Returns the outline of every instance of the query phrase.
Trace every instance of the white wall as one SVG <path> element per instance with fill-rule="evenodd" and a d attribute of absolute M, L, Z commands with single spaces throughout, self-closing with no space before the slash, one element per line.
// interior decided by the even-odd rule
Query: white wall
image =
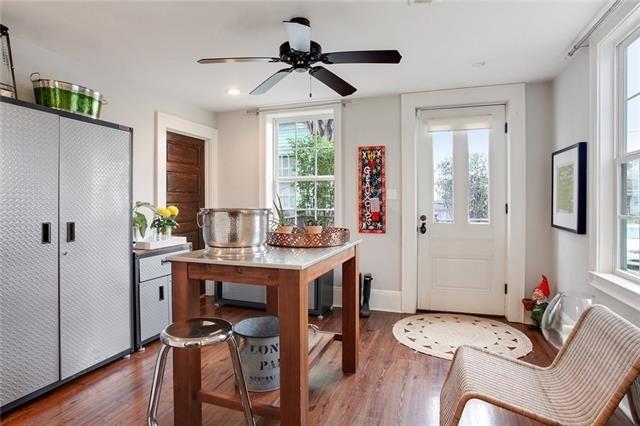
<path fill-rule="evenodd" d="M 555 126 L 553 150 L 557 150 L 581 141 L 588 141 L 589 129 L 589 54 L 588 49 L 582 49 L 576 54 L 563 71 L 553 82 L 554 109 L 554 118 Z M 595 302 L 605 305 L 634 323 L 640 326 L 640 316 L 637 311 L 626 305 L 597 290 L 588 284 L 589 280 L 588 268 L 589 258 L 589 235 L 579 235 L 553 228 L 552 232 L 553 238 L 552 252 L 553 258 L 553 273 L 557 287 L 557 291 L 592 294 L 596 296 Z M 589 169 L 591 157 L 586 161 Z M 593 220 L 588 216 L 587 220 Z"/>
<path fill-rule="evenodd" d="M 528 298 L 539 281 L 543 273 L 553 282 L 552 254 L 550 248 L 552 244 L 552 236 L 550 222 L 550 204 L 551 166 L 550 161 L 553 144 L 553 94 L 551 82 L 526 84 L 526 180 L 527 184 L 526 201 L 526 266 L 525 274 L 526 280 L 526 289 L 525 294 Z"/>
<path fill-rule="evenodd" d="M 239 207 L 259 207 L 259 118 L 257 114 L 240 111 L 232 112 L 218 113 L 217 117 L 218 127 L 218 149 L 219 159 L 218 164 L 219 194 L 218 201 L 220 207 L 234 208 Z"/>
<path fill-rule="evenodd" d="M 101 119 L 128 126 L 134 128 L 133 157 L 133 199 L 155 202 L 155 112 L 160 111 L 212 127 L 216 126 L 216 118 L 213 112 L 194 107 L 185 102 L 168 96 L 160 92 L 131 83 L 121 76 L 108 74 L 85 63 L 77 63 L 55 53 L 18 38 L 12 37 L 12 50 L 16 71 L 16 77 L 19 99 L 33 102 L 33 92 L 29 76 L 31 72 L 40 72 L 42 78 L 47 78 L 74 82 L 102 92 L 109 103 L 103 107 Z M 124 67 L 131 64 L 123 64 Z"/>
<path fill-rule="evenodd" d="M 385 145 L 386 161 L 387 194 L 394 191 L 398 194 L 396 199 L 387 199 L 387 232 L 383 234 L 354 234 L 363 240 L 360 250 L 360 268 L 362 272 L 371 272 L 374 278 L 372 284 L 372 309 L 401 310 L 401 221 L 400 184 L 401 176 L 400 95 L 391 96 L 356 99 L 344 106 L 342 118 L 343 124 L 343 143 L 344 173 L 344 225 L 355 233 L 358 228 L 357 195 L 357 146 L 376 145 Z"/>

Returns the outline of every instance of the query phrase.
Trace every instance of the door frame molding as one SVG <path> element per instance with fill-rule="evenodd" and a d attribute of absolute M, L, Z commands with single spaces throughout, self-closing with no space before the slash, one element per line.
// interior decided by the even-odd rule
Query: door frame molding
<path fill-rule="evenodd" d="M 526 137 L 525 106 L 525 84 L 509 84 L 503 85 L 467 88 L 405 94 L 401 94 L 401 131 L 402 153 L 401 157 L 402 205 L 402 245 L 401 268 L 402 312 L 413 313 L 417 310 L 418 275 L 417 270 L 418 255 L 417 224 L 417 174 L 416 149 L 418 125 L 417 120 L 417 110 L 425 108 L 442 108 L 479 106 L 489 104 L 506 104 L 506 119 L 509 124 L 507 139 L 507 201 L 509 208 L 507 219 L 506 264 L 506 277 L 509 284 L 509 291 L 506 297 L 505 316 L 510 321 L 524 323 L 524 311 L 520 302 L 525 293 L 526 225 L 525 197 L 526 191 L 525 147 Z"/>
<path fill-rule="evenodd" d="M 218 203 L 218 142 L 217 129 L 171 115 L 156 110 L 155 117 L 155 164 L 156 168 L 155 191 L 155 205 L 160 206 L 166 205 L 166 135 L 167 131 L 204 140 L 205 144 L 205 206 L 210 207 L 216 207 Z"/>

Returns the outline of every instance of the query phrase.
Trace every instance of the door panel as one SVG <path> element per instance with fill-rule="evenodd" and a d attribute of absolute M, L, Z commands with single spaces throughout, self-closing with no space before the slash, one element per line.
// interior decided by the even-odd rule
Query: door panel
<path fill-rule="evenodd" d="M 419 216 L 424 217 L 427 233 L 419 235 L 418 252 L 418 308 L 423 309 L 500 315 L 504 315 L 505 251 L 506 223 L 505 207 L 506 199 L 506 140 L 503 129 L 505 113 L 504 106 L 492 106 L 435 110 L 422 113 L 421 121 L 423 125 L 418 141 L 419 169 L 418 194 Z"/>
<path fill-rule="evenodd" d="M 204 141 L 202 140 L 178 134 L 167 132 L 167 205 L 174 204 L 181 210 L 178 219 L 179 227 L 174 230 L 173 234 L 184 236 L 192 243 L 194 250 L 205 248 L 201 232 L 196 223 L 196 215 L 199 209 L 204 207 Z"/>
<path fill-rule="evenodd" d="M 60 263 L 61 349 L 61 370 L 63 379 L 94 365 L 131 347 L 131 296 L 130 253 L 131 245 L 130 210 L 130 132 L 65 118 L 60 118 L 60 193 L 61 250 Z M 67 222 L 75 225 L 74 239 L 68 231 Z"/>
<path fill-rule="evenodd" d="M 4 212 L 0 227 L 0 407 L 59 380 L 58 295 L 58 146 L 59 118 L 55 115 L 2 102 L 0 106 L 0 204 Z"/>

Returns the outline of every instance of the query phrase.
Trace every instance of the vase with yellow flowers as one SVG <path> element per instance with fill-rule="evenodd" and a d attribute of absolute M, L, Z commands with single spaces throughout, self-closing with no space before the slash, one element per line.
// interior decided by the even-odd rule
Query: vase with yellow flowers
<path fill-rule="evenodd" d="M 158 208 L 156 209 L 154 218 L 151 224 L 151 228 L 155 229 L 155 238 L 158 240 L 170 239 L 172 236 L 172 229 L 178 226 L 176 219 L 179 214 L 179 209 L 175 206 L 172 205 L 165 208 Z"/>

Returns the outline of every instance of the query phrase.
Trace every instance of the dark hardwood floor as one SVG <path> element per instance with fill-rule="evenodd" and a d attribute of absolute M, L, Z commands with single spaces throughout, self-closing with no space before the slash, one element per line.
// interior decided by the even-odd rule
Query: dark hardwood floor
<path fill-rule="evenodd" d="M 440 389 L 449 367 L 449 361 L 418 353 L 396 342 L 392 334 L 392 325 L 405 314 L 373 312 L 370 318 L 361 320 L 361 362 L 358 374 L 344 377 L 341 371 L 340 343 L 332 344 L 311 374 L 310 402 L 315 406 L 310 415 L 310 423 L 321 425 L 434 425 L 438 423 Z M 153 370 L 159 343 L 147 345 L 146 351 L 136 353 L 129 359 L 122 359 L 74 381 L 2 417 L 2 425 L 146 425 L 146 411 Z M 470 401 L 464 413 L 462 425 L 530 425 L 538 423 L 478 401 Z M 203 389 L 213 380 L 214 372 L 232 371 L 225 344 L 203 349 Z M 537 365 L 548 365 L 554 357 L 554 352 L 539 333 L 530 331 L 526 326 L 511 324 L 528 334 L 533 343 L 534 351 L 522 359 Z M 243 425 L 242 413 L 204 404 L 203 421 L 208 425 Z M 248 316 L 261 315 L 261 311 L 225 307 L 215 308 L 211 298 L 202 298 L 202 314 L 221 317 L 233 322 Z M 161 425 L 173 424 L 172 407 L 171 360 L 169 360 L 161 400 L 159 418 Z M 340 309 L 322 320 L 315 319 L 311 321 L 327 331 L 340 331 Z M 628 424 L 619 415 L 610 424 Z M 274 424 L 272 420 L 258 419 L 258 425 Z"/>

